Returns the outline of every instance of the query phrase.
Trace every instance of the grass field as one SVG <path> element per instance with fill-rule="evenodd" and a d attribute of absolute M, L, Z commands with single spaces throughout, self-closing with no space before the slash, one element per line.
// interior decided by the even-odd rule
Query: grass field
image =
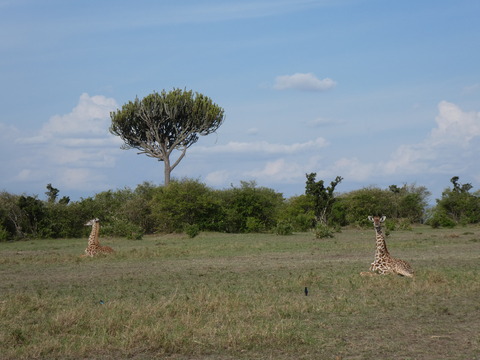
<path fill-rule="evenodd" d="M 318 240 L 310 233 L 281 236 L 266 234 L 230 234 L 204 233 L 193 239 L 180 235 L 151 236 L 140 240 L 101 238 L 102 245 L 109 245 L 117 251 L 112 255 L 80 259 L 88 239 L 46 240 L 0 243 L 0 358 L 5 359 L 210 359 L 480 359 L 480 227 L 435 230 L 427 227 L 416 227 L 411 231 L 395 231 L 386 239 L 392 256 L 409 261 L 416 271 L 415 279 L 392 276 L 360 277 L 359 272 L 366 271 L 373 260 L 375 242 L 373 230 L 345 229 L 332 239 Z M 303 293 L 306 286 L 309 291 L 308 297 Z"/>

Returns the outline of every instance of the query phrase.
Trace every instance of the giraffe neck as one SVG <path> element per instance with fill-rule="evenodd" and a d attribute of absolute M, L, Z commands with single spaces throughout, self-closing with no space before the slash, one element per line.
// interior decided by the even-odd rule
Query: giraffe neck
<path fill-rule="evenodd" d="M 93 223 L 91 232 L 89 238 L 88 244 L 89 246 L 94 245 L 99 245 L 98 237 L 99 235 L 99 229 L 100 227 L 98 222 L 94 222 L 96 223 Z"/>
<path fill-rule="evenodd" d="M 99 245 L 99 236 L 100 224 L 98 221 L 95 225 L 95 229 L 96 227 L 95 240 L 96 244 Z"/>
<path fill-rule="evenodd" d="M 376 237 L 376 257 L 383 256 L 388 256 L 389 254 L 386 244 L 384 235 L 382 229 L 383 228 L 379 228 L 375 227 Z"/>

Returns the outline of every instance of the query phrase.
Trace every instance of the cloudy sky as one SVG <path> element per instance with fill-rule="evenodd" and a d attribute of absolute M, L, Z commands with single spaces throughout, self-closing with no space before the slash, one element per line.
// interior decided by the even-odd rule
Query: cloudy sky
<path fill-rule="evenodd" d="M 109 134 L 110 112 L 128 101 L 163 89 L 184 88 L 203 93 L 225 109 L 226 120 L 217 133 L 199 139 L 172 174 L 177 178 L 196 178 L 215 188 L 226 188 L 243 180 L 252 180 L 283 193 L 287 197 L 304 193 L 305 173 L 316 172 L 318 178 L 329 182 L 339 175 L 345 179 L 336 189 L 343 192 L 365 187 L 410 184 L 425 186 L 438 198 L 453 176 L 480 189 L 480 38 L 480 2 L 476 0 L 387 1 L 383 0 L 161 0 L 103 0 L 99 1 L 47 0 L 0 0 L 0 191 L 44 195 L 48 182 L 60 190 L 60 195 L 78 199 L 104 190 L 135 186 L 145 181 L 163 184 L 163 163 L 130 150 L 120 150 L 121 140 Z"/>

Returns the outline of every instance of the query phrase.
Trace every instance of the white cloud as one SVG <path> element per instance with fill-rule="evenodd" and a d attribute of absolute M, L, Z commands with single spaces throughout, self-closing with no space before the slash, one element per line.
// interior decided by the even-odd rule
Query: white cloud
<path fill-rule="evenodd" d="M 430 151 L 422 144 L 413 144 L 411 145 L 402 145 L 396 149 L 396 150 L 391 156 L 390 160 L 386 162 L 383 168 L 386 174 L 392 174 L 405 172 L 408 173 L 419 173 L 428 171 L 428 166 L 427 157 L 432 160 Z"/>
<path fill-rule="evenodd" d="M 230 142 L 224 145 L 209 147 L 192 147 L 191 151 L 197 151 L 202 155 L 208 154 L 219 155 L 227 159 L 226 168 L 209 173 L 205 178 L 206 183 L 213 186 L 227 185 L 243 179 L 254 179 L 266 184 L 291 184 L 304 181 L 305 173 L 313 171 L 318 168 L 320 159 L 319 152 L 330 144 L 323 138 L 319 138 L 301 143 L 285 144 L 273 144 L 265 141 L 255 142 Z M 231 158 L 237 154 L 241 155 L 242 160 L 238 164 Z"/>
<path fill-rule="evenodd" d="M 117 147 L 105 148 L 91 148 L 87 147 L 83 148 L 78 148 L 58 147 L 48 147 L 49 160 L 54 164 L 66 166 L 97 168 L 112 167 L 115 165 L 115 157 L 112 150 L 118 149 Z"/>
<path fill-rule="evenodd" d="M 307 126 L 312 127 L 320 127 L 336 125 L 340 125 L 345 123 L 344 121 L 338 120 L 334 120 L 332 119 L 319 117 L 319 118 L 314 119 L 307 122 Z"/>
<path fill-rule="evenodd" d="M 69 189 L 96 190 L 100 186 L 105 186 L 106 176 L 91 169 L 85 168 L 68 168 L 58 173 L 58 177 L 57 180 L 58 184 L 62 184 L 62 188 Z"/>
<path fill-rule="evenodd" d="M 480 151 L 479 145 L 480 131 L 480 112 L 464 112 L 456 105 L 443 100 L 438 106 L 439 113 L 436 118 L 436 126 L 424 140 L 419 143 L 402 145 L 393 153 L 389 161 L 384 164 L 384 171 L 388 174 L 402 174 L 451 173 L 463 170 L 467 167 L 472 165 L 478 168 L 477 156 Z"/>
<path fill-rule="evenodd" d="M 224 170 L 220 170 L 218 171 L 214 171 L 208 174 L 205 178 L 205 182 L 212 186 L 218 186 L 223 185 L 228 182 L 229 179 L 231 175 L 228 171 Z"/>
<path fill-rule="evenodd" d="M 306 173 L 316 172 L 325 176 L 329 176 L 333 173 L 332 169 L 318 172 L 318 169 L 322 169 L 326 166 L 325 164 L 326 160 L 321 156 L 316 153 L 309 153 L 307 154 L 293 154 L 295 155 L 270 160 L 264 163 L 260 169 L 243 171 L 242 175 L 245 176 L 252 177 L 266 183 L 275 184 L 285 184 L 302 183 L 304 182 Z"/>
<path fill-rule="evenodd" d="M 473 93 L 477 92 L 480 88 L 480 83 L 476 83 L 468 86 L 465 86 L 462 91 L 462 94 L 467 95 L 473 94 Z"/>
<path fill-rule="evenodd" d="M 354 181 L 361 182 L 374 177 L 376 165 L 371 163 L 364 163 L 356 158 L 342 158 L 336 161 L 335 161 L 333 165 L 327 169 L 327 173 L 325 174 L 329 177 L 338 176 L 342 176 L 350 181 Z"/>
<path fill-rule="evenodd" d="M 247 1 L 225 2 L 219 1 L 211 3 L 207 2 L 198 2 L 188 5 L 169 8 L 162 7 L 160 11 L 150 11 L 147 13 L 141 8 L 126 22 L 121 23 L 121 27 L 130 25 L 141 26 L 164 25 L 174 23 L 188 23 L 223 22 L 232 20 L 256 18 L 267 17 L 288 13 L 296 12 L 307 9 L 321 6 L 328 5 L 329 1 L 301 0 L 290 0 L 262 1 L 257 0 L 253 1 Z M 119 21 L 114 24 L 117 26 Z"/>
<path fill-rule="evenodd" d="M 19 130 L 15 127 L 14 126 L 1 123 L 0 124 L 0 139 L 4 140 L 8 140 L 17 137 L 19 133 Z"/>
<path fill-rule="evenodd" d="M 57 140 L 57 144 L 66 147 L 72 148 L 79 147 L 83 148 L 88 147 L 88 148 L 103 147 L 109 146 L 111 145 L 119 147 L 124 143 L 119 137 L 115 136 L 111 136 L 105 137 L 105 133 L 103 137 L 93 138 L 66 138 Z"/>
<path fill-rule="evenodd" d="M 70 113 L 63 115 L 56 115 L 50 118 L 48 122 L 44 124 L 39 133 L 39 139 L 43 139 L 46 141 L 52 137 L 69 135 L 75 135 L 75 137 L 86 136 L 89 140 L 92 136 L 97 137 L 104 137 L 109 126 L 109 114 L 118 107 L 116 101 L 112 98 L 108 98 L 104 96 L 94 96 L 90 97 L 87 93 L 83 93 L 80 97 L 78 104 Z"/>
<path fill-rule="evenodd" d="M 95 183 L 104 180 L 102 173 L 105 168 L 111 168 L 115 165 L 116 157 L 120 152 L 121 139 L 110 134 L 108 130 L 110 123 L 109 113 L 117 108 L 117 104 L 114 99 L 103 96 L 90 96 L 85 93 L 80 96 L 78 103 L 69 114 L 52 116 L 33 136 L 14 139 L 15 145 L 23 154 L 12 167 L 17 167 L 15 181 L 30 182 L 34 179 L 40 182 L 55 182 L 56 186 L 68 189 L 78 189 L 93 188 Z"/>
<path fill-rule="evenodd" d="M 459 107 L 452 103 L 442 101 L 438 106 L 439 110 L 439 114 L 436 118 L 437 127 L 433 129 L 427 142 L 432 146 L 438 146 L 444 144 L 450 144 L 464 147 L 468 146 L 471 140 L 476 137 L 480 136 L 480 112 L 474 112 L 464 113 Z"/>
<path fill-rule="evenodd" d="M 274 87 L 274 89 L 279 90 L 293 89 L 305 91 L 313 91 L 315 92 L 328 90 L 336 86 L 336 82 L 329 78 L 322 79 L 318 79 L 313 73 L 296 73 L 292 75 L 284 75 L 276 77 Z"/>
<path fill-rule="evenodd" d="M 245 153 L 270 154 L 290 154 L 299 153 L 305 151 L 323 148 L 328 146 L 329 144 L 324 138 L 319 137 L 316 139 L 302 143 L 286 144 L 275 144 L 264 141 L 254 142 L 230 142 L 224 145 L 219 145 L 211 147 L 200 147 L 192 148 L 195 152 L 212 153 Z"/>
<path fill-rule="evenodd" d="M 265 165 L 263 169 L 250 171 L 245 172 L 245 175 L 249 176 L 265 181 L 275 182 L 279 183 L 284 182 L 291 182 L 295 181 L 304 176 L 304 165 L 298 162 L 291 159 L 287 160 L 282 158 L 271 161 L 268 161 Z"/>
<path fill-rule="evenodd" d="M 23 181 L 28 180 L 32 178 L 32 171 L 28 169 L 23 169 L 17 174 L 16 179 L 19 181 Z"/>

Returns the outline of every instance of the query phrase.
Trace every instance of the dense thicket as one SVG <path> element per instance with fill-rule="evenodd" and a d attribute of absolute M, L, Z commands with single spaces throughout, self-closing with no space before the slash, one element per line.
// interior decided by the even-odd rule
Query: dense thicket
<path fill-rule="evenodd" d="M 0 240 L 31 238 L 61 238 L 87 236 L 89 230 L 83 224 L 91 218 L 99 218 L 102 222 L 102 234 L 120 236 L 136 239 L 145 234 L 160 232 L 185 232 L 194 234 L 200 231 L 213 231 L 238 233 L 271 231 L 280 234 L 287 234 L 293 231 L 306 231 L 316 226 L 319 207 L 311 193 L 285 199 L 281 194 L 269 188 L 259 187 L 253 182 L 240 181 L 240 185 L 221 190 L 215 190 L 194 179 L 173 180 L 168 186 L 159 186 L 149 183 L 140 184 L 133 190 L 128 188 L 101 192 L 94 196 L 71 202 L 67 196 L 57 200 L 58 190 L 48 183 L 45 201 L 35 195 L 18 195 L 0 192 Z M 328 226 L 335 227 L 350 225 L 361 226 L 371 226 L 366 220 L 368 215 L 386 215 L 393 225 L 399 227 L 426 221 L 433 226 L 452 226 L 456 224 L 480 223 L 480 192 L 472 193 L 470 184 L 460 184 L 455 176 L 451 181 L 454 186 L 445 190 L 434 208 L 428 209 L 428 198 L 430 194 L 425 187 L 412 185 L 391 186 L 386 189 L 368 187 L 346 193 L 337 194 L 329 209 Z"/>

